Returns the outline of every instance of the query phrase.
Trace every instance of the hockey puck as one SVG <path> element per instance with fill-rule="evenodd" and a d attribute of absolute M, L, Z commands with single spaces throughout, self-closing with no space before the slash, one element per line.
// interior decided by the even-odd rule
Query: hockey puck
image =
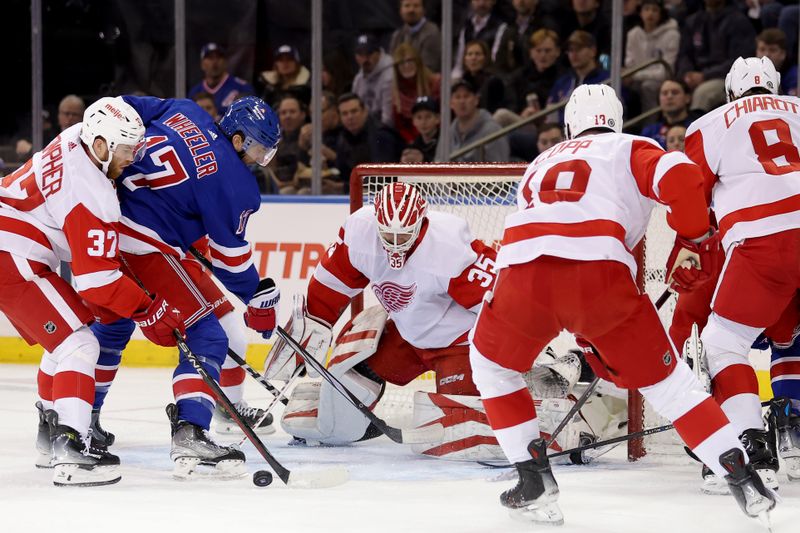
<path fill-rule="evenodd" d="M 263 487 L 267 487 L 272 483 L 273 479 L 272 474 L 268 471 L 265 470 L 255 471 L 252 478 L 253 482 L 256 486 Z"/>

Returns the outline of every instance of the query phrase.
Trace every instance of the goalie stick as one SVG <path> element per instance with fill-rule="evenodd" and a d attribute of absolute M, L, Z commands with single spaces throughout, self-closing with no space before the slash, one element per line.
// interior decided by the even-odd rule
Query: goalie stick
<path fill-rule="evenodd" d="M 441 424 L 435 424 L 421 428 L 409 429 L 403 429 L 390 426 L 382 419 L 378 417 L 321 364 L 315 359 L 281 327 L 277 325 L 276 332 L 295 352 L 303 356 L 306 365 L 312 368 L 359 411 L 374 424 L 376 428 L 396 443 L 425 443 L 436 442 L 442 439 L 444 429 Z M 205 267 L 213 272 L 213 266 L 208 259 L 193 247 L 189 247 L 189 252 Z"/>
<path fill-rule="evenodd" d="M 376 428 L 396 443 L 427 443 L 441 441 L 444 429 L 441 423 L 414 429 L 403 429 L 390 426 L 382 419 L 378 417 L 319 362 L 315 359 L 281 327 L 277 326 L 276 331 L 279 336 L 285 340 L 294 351 L 303 356 L 305 363 L 318 373 L 336 390 L 370 421 L 374 424 Z"/>
<path fill-rule="evenodd" d="M 188 346 L 183 336 L 178 329 L 173 329 L 173 335 L 179 348 L 204 382 L 212 391 L 217 399 L 248 438 L 259 453 L 283 482 L 289 487 L 296 488 L 323 488 L 336 486 L 345 483 L 349 476 L 347 469 L 337 468 L 315 471 L 292 472 L 281 464 L 269 451 L 253 430 L 241 417 L 236 409 L 217 383 L 208 373 L 197 357 Z M 152 295 L 132 270 L 122 254 L 118 254 L 120 260 L 125 266 L 128 273 L 145 293 L 151 299 Z"/>

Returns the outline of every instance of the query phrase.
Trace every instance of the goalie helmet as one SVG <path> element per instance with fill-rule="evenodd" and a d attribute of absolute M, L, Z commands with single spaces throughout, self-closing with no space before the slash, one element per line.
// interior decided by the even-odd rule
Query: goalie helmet
<path fill-rule="evenodd" d="M 137 111 L 120 97 L 104 97 L 91 104 L 84 112 L 80 136 L 82 142 L 86 144 L 92 155 L 101 165 L 103 173 L 107 174 L 112 158 L 112 154 L 120 150 L 129 150 L 134 162 L 141 160 L 145 153 L 145 127 Z M 102 160 L 94 150 L 93 143 L 97 137 L 101 137 L 106 141 L 109 151 L 107 160 Z"/>
<path fill-rule="evenodd" d="M 622 121 L 623 109 L 614 89 L 607 85 L 589 84 L 579 86 L 574 89 L 566 105 L 564 118 L 565 124 L 565 134 L 568 139 L 572 139 L 587 130 L 594 128 L 605 128 L 620 134 L 622 127 Z"/>
<path fill-rule="evenodd" d="M 382 245 L 388 255 L 390 268 L 397 270 L 402 268 L 405 263 L 407 253 L 412 248 L 418 237 L 427 213 L 427 202 L 415 187 L 406 183 L 396 182 L 387 185 L 376 195 L 374 204 L 379 236 Z"/>
<path fill-rule="evenodd" d="M 243 150 L 260 166 L 266 166 L 275 155 L 281 137 L 278 119 L 276 115 L 269 105 L 259 98 L 254 96 L 247 96 L 233 102 L 219 123 L 219 127 L 230 140 L 237 132 L 244 136 Z"/>
<path fill-rule="evenodd" d="M 767 56 L 760 58 L 754 57 L 744 58 L 740 57 L 735 60 L 725 79 L 725 89 L 728 102 L 734 101 L 750 90 L 756 88 L 763 88 L 773 94 L 777 94 L 780 83 L 780 74 L 775 68 L 771 60 Z"/>

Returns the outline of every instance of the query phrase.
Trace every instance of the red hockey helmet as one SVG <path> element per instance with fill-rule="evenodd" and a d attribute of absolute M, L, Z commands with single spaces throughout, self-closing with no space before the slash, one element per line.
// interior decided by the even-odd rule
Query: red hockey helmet
<path fill-rule="evenodd" d="M 415 187 L 407 183 L 397 182 L 386 185 L 376 196 L 374 204 L 380 240 L 389 257 L 389 266 L 393 269 L 401 269 L 405 262 L 407 252 L 412 248 L 419 234 L 427 212 L 427 204 L 425 200 Z"/>

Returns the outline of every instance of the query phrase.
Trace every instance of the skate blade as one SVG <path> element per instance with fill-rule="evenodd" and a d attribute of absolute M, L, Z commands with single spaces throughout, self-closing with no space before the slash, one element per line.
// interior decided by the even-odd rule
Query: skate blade
<path fill-rule="evenodd" d="M 328 488 L 344 484 L 349 480 L 349 473 L 347 469 L 343 467 L 335 467 L 327 469 L 315 471 L 292 471 L 287 482 L 287 486 L 291 488 L 310 489 Z"/>
<path fill-rule="evenodd" d="M 217 423 L 215 426 L 215 433 L 222 435 L 244 435 L 243 431 L 234 423 L 229 424 L 227 423 Z M 271 425 L 254 428 L 254 432 L 259 435 L 270 435 L 275 433 L 275 428 L 273 424 L 269 424 Z"/>
<path fill-rule="evenodd" d="M 757 516 L 758 520 L 762 523 L 769 533 L 773 532 L 772 528 L 771 519 L 768 511 L 764 511 Z"/>
<path fill-rule="evenodd" d="M 222 460 L 215 464 L 206 464 L 202 463 L 200 458 L 196 457 L 178 457 L 173 459 L 175 464 L 172 475 L 176 479 L 183 481 L 188 481 L 198 479 L 205 479 L 228 480 L 237 479 L 247 475 L 248 473 L 243 461 L 237 460 Z"/>
<path fill-rule="evenodd" d="M 117 471 L 117 466 L 101 466 L 88 469 L 76 464 L 63 464 L 54 466 L 53 483 L 56 486 L 66 486 L 87 487 L 108 485 L 116 483 L 121 480 L 121 476 Z"/>
<path fill-rule="evenodd" d="M 556 503 L 545 503 L 543 504 L 532 504 L 527 507 L 518 509 L 510 509 L 509 514 L 513 520 L 526 523 L 532 523 L 542 525 L 560 526 L 564 524 L 564 517 L 559 507 Z"/>
<path fill-rule="evenodd" d="M 718 496 L 719 495 L 730 495 L 730 489 L 727 482 L 716 476 L 712 476 L 710 477 L 704 478 L 703 483 L 700 489 L 703 494 Z"/>
<path fill-rule="evenodd" d="M 51 469 L 55 467 L 52 463 L 52 455 L 48 454 L 43 454 L 39 453 L 35 462 L 35 467 L 41 469 Z"/>

